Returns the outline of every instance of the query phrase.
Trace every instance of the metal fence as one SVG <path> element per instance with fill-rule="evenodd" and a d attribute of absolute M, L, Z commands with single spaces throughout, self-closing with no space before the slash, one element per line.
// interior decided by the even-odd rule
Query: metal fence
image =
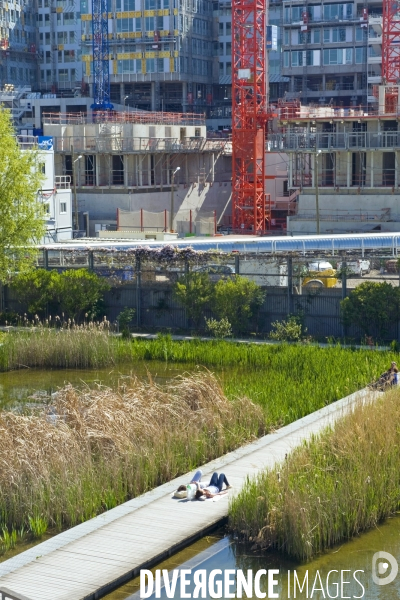
<path fill-rule="evenodd" d="M 120 253 L 115 250 L 110 253 L 100 251 L 61 253 L 57 251 L 48 251 L 46 264 L 42 255 L 40 266 L 61 271 L 66 269 L 86 267 L 109 279 L 113 289 L 105 295 L 105 312 L 110 321 L 115 321 L 122 310 L 126 307 L 135 309 L 135 323 L 138 328 L 154 330 L 188 330 L 194 327 L 185 310 L 174 297 L 173 290 L 175 282 L 190 272 L 196 272 L 207 276 L 214 284 L 223 279 L 233 279 L 239 274 L 260 286 L 265 292 L 265 299 L 257 318 L 251 323 L 249 333 L 268 334 L 272 328 L 272 323 L 284 320 L 289 315 L 302 315 L 308 334 L 319 339 L 345 336 L 360 339 L 363 333 L 352 327 L 345 332 L 340 313 L 340 303 L 352 290 L 365 281 L 385 282 L 397 287 L 400 283 L 397 259 L 381 257 L 366 259 L 354 257 L 301 259 L 297 257 L 269 258 L 258 255 L 243 255 L 233 254 L 217 255 L 194 264 L 186 260 L 158 260 L 141 258 L 128 252 Z M 23 314 L 27 308 L 21 305 L 13 289 L 5 287 L 0 296 L 1 309 Z M 399 339 L 398 326 L 395 322 L 387 334 L 387 340 Z M 204 312 L 204 318 L 214 316 L 210 306 Z M 203 318 L 196 328 L 205 329 L 205 323 Z"/>

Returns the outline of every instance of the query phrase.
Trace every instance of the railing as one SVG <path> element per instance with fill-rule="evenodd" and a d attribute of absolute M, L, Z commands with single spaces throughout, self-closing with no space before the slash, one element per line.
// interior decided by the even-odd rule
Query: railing
<path fill-rule="evenodd" d="M 21 149 L 26 150 L 34 148 L 38 147 L 37 146 L 37 137 L 35 136 L 30 136 L 20 135 L 15 137 L 17 137 L 18 146 L 19 145 Z"/>
<path fill-rule="evenodd" d="M 334 150 L 389 149 L 400 148 L 400 132 L 394 131 L 389 131 L 385 132 L 362 132 L 340 133 L 294 134 L 296 133 L 276 134 L 272 134 L 268 136 L 267 149 L 271 152 L 293 151 L 314 152 L 318 150 Z"/>
<path fill-rule="evenodd" d="M 319 219 L 322 221 L 339 222 L 347 222 L 347 221 L 360 223 L 361 222 L 400 222 L 400 214 L 392 214 L 390 209 L 384 209 L 380 211 L 370 212 L 364 210 L 342 211 L 337 211 L 335 212 L 320 210 L 319 215 Z M 316 213 L 315 210 L 303 210 L 295 215 L 291 216 L 291 220 L 296 220 L 315 221 L 316 217 Z"/>
<path fill-rule="evenodd" d="M 70 189 L 71 187 L 71 176 L 67 175 L 63 175 L 59 176 L 55 176 L 55 187 L 58 189 Z"/>
<path fill-rule="evenodd" d="M 393 112 L 389 112 L 383 104 L 376 107 L 367 106 L 347 107 L 337 107 L 330 105 L 325 106 L 307 105 L 300 105 L 298 97 L 293 97 L 290 104 L 286 105 L 284 103 L 280 106 L 271 105 L 271 111 L 278 114 L 279 121 L 288 121 L 326 119 L 337 119 L 354 120 L 354 118 L 361 118 L 376 117 L 380 116 L 385 117 L 389 116 L 394 118 L 400 116 L 400 110 Z M 296 106 L 293 105 L 294 102 L 298 102 Z"/>
<path fill-rule="evenodd" d="M 107 111 L 97 111 L 93 113 L 91 118 L 87 117 L 86 113 L 43 113 L 43 124 L 79 124 L 102 123 L 120 123 L 177 125 L 187 126 L 194 125 L 205 125 L 205 118 L 202 114 L 190 113 L 155 112 L 137 111 L 123 112 Z"/>
<path fill-rule="evenodd" d="M 115 152 L 122 153 L 134 152 L 141 153 L 156 153 L 160 152 L 179 153 L 195 152 L 220 151 L 224 149 L 226 142 L 224 139 L 207 140 L 202 137 L 185 138 L 181 140 L 178 138 L 154 138 L 144 137 L 132 138 L 112 137 L 104 138 L 84 136 L 76 137 L 54 137 L 54 148 L 56 152 L 70 152 L 73 146 L 74 152 L 103 153 L 111 153 Z"/>

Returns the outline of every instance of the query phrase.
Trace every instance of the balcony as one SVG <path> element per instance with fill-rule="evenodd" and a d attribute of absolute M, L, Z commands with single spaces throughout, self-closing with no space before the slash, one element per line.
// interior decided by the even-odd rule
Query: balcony
<path fill-rule="evenodd" d="M 367 63 L 370 64 L 382 64 L 382 56 L 380 55 L 376 55 L 372 56 L 368 56 L 367 59 Z"/>
<path fill-rule="evenodd" d="M 380 85 L 382 81 L 382 79 L 381 75 L 368 75 L 367 82 L 368 80 L 368 84 L 371 84 Z"/>
<path fill-rule="evenodd" d="M 366 150 L 394 150 L 400 148 L 400 132 L 393 131 L 379 133 L 375 132 L 324 133 L 310 134 L 273 134 L 268 137 L 267 147 L 270 152 L 296 152 L 315 153 L 318 149 L 323 152 L 347 150 L 351 151 Z"/>

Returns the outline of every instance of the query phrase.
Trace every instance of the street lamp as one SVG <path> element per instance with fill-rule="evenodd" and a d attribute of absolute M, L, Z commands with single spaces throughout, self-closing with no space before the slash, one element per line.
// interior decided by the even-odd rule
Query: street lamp
<path fill-rule="evenodd" d="M 321 154 L 321 150 L 318 150 L 315 154 L 315 179 L 316 201 L 316 225 L 317 230 L 316 232 L 318 236 L 320 233 L 320 225 L 319 204 L 319 196 L 318 175 L 319 155 Z"/>
<path fill-rule="evenodd" d="M 74 204 L 74 220 L 75 230 L 79 230 L 78 208 L 77 198 L 76 185 L 75 163 L 81 159 L 83 155 L 79 155 L 77 158 L 72 161 L 73 182 Z"/>
<path fill-rule="evenodd" d="M 126 95 L 124 98 L 124 113 L 126 110 L 126 99 L 130 98 L 129 97 L 129 95 Z M 128 107 L 129 109 L 129 106 Z"/>
<path fill-rule="evenodd" d="M 173 232 L 173 223 L 174 203 L 174 181 L 175 175 L 180 169 L 180 167 L 177 167 L 173 172 L 171 178 L 171 197 L 170 218 L 170 232 Z"/>

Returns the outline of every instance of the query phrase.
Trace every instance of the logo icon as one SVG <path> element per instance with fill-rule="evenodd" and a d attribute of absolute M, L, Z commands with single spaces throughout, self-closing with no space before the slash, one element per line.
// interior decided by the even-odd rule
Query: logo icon
<path fill-rule="evenodd" d="M 399 566 L 397 561 L 393 555 L 384 551 L 379 551 L 373 555 L 372 562 L 372 578 L 374 583 L 380 586 L 386 585 L 394 581 L 398 573 Z M 390 565 L 391 569 L 387 576 L 381 577 L 387 573 Z"/>

